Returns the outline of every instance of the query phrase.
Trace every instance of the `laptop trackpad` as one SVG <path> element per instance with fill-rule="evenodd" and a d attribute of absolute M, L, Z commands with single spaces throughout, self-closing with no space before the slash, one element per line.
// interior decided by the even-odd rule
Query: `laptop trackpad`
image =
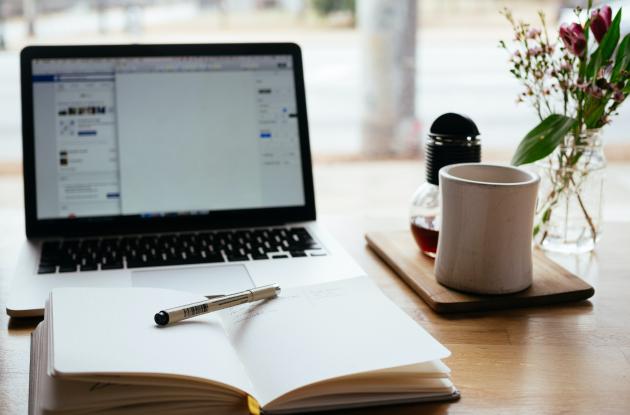
<path fill-rule="evenodd" d="M 206 296 L 213 295 L 221 295 L 233 293 L 254 287 L 253 281 L 244 265 L 227 265 L 223 266 L 210 266 L 192 267 L 157 270 L 139 270 L 131 272 L 132 285 L 136 287 L 151 287 L 164 288 L 192 292 Z"/>

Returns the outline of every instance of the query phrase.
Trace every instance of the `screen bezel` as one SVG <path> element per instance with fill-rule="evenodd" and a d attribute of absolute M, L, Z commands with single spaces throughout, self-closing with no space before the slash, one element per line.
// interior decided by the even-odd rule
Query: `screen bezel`
<path fill-rule="evenodd" d="M 117 45 L 47 46 L 30 46 L 23 49 L 20 56 L 21 72 L 23 169 L 26 236 L 32 238 L 78 236 L 113 235 L 136 233 L 153 233 L 274 225 L 315 220 L 316 217 L 304 82 L 300 47 L 293 43 L 248 43 L 244 44 L 175 44 Z M 38 219 L 36 194 L 34 116 L 32 72 L 32 59 L 77 58 L 152 57 L 185 56 L 239 56 L 244 55 L 292 55 L 298 119 L 303 185 L 305 203 L 301 206 L 212 211 L 207 214 L 184 216 L 142 217 L 138 215 L 111 216 L 82 218 Z"/>

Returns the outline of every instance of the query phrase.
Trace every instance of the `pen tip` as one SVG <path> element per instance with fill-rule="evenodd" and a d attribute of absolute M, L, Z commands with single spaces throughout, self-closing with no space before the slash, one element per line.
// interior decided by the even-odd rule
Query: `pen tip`
<path fill-rule="evenodd" d="M 155 323 L 161 326 L 167 325 L 169 321 L 169 314 L 164 311 L 159 311 L 161 312 L 154 314 L 154 319 Z"/>

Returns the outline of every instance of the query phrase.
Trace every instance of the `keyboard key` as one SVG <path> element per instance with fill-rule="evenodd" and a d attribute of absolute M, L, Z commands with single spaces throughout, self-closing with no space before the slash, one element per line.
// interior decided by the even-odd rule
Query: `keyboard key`
<path fill-rule="evenodd" d="M 136 259 L 134 260 L 127 260 L 127 268 L 137 268 L 153 266 L 154 265 L 150 265 L 145 261 L 144 261 Z"/>
<path fill-rule="evenodd" d="M 227 257 L 228 261 L 232 262 L 241 261 L 248 261 L 249 259 L 250 258 L 246 255 L 236 254 L 228 254 Z"/>
<path fill-rule="evenodd" d="M 77 271 L 77 267 L 76 265 L 72 265 L 64 264 L 66 265 L 61 265 L 59 268 L 59 272 L 62 273 L 75 272 Z"/>
<path fill-rule="evenodd" d="M 289 255 L 287 254 L 283 254 L 279 255 L 275 255 L 270 258 L 275 259 L 289 258 Z"/>
<path fill-rule="evenodd" d="M 81 272 L 91 271 L 95 271 L 98 270 L 98 266 L 95 264 L 84 264 L 86 265 L 81 265 L 79 268 Z"/>
<path fill-rule="evenodd" d="M 220 253 L 213 253 L 215 254 L 206 253 L 205 251 L 201 254 L 200 258 L 200 262 L 203 263 L 208 263 L 225 262 L 224 258 L 223 257 Z"/>
<path fill-rule="evenodd" d="M 38 274 L 44 274 L 55 273 L 56 269 L 56 266 L 46 265 L 40 265 L 38 269 Z"/>
<path fill-rule="evenodd" d="M 114 262 L 103 264 L 101 264 L 101 270 L 108 270 L 121 269 L 123 268 L 123 264 L 122 261 L 117 261 L 119 262 Z"/>
<path fill-rule="evenodd" d="M 290 251 L 291 256 L 294 257 L 305 257 L 307 256 L 305 252 L 303 251 Z"/>

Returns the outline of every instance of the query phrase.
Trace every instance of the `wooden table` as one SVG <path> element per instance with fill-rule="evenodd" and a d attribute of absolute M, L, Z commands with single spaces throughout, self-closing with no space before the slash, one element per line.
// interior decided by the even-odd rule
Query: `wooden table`
<path fill-rule="evenodd" d="M 451 350 L 453 355 L 445 362 L 451 367 L 453 379 L 463 397 L 458 403 L 409 405 L 351 412 L 357 414 L 394 414 L 440 413 L 500 414 L 585 413 L 630 414 L 630 257 L 630 223 L 608 223 L 597 255 L 561 258 L 562 263 L 594 286 L 597 291 L 591 301 L 556 306 L 483 313 L 441 316 L 434 313 L 366 247 L 363 236 L 366 231 L 393 229 L 404 227 L 404 219 L 363 213 L 354 215 L 347 212 L 343 214 L 328 214 L 323 217 L 323 222 L 391 299 Z M 2 312 L 0 316 L 0 414 L 27 413 L 29 357 L 29 335 L 39 320 L 11 320 Z M 21 210 L 16 207 L 0 208 L 0 307 L 4 310 L 11 267 L 16 253 L 16 240 L 23 238 Z"/>

